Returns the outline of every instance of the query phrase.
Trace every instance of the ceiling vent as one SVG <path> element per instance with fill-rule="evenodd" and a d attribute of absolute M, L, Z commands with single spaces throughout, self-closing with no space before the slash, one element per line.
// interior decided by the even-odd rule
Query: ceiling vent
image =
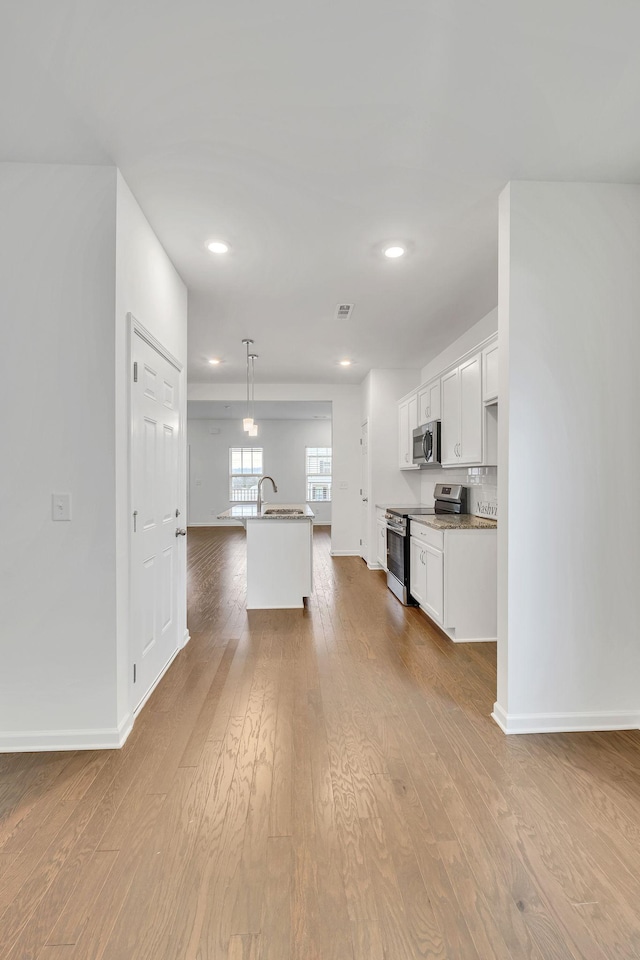
<path fill-rule="evenodd" d="M 353 303 L 343 303 L 337 305 L 336 312 L 336 319 L 339 321 L 343 321 L 349 319 L 353 313 L 354 305 Z"/>

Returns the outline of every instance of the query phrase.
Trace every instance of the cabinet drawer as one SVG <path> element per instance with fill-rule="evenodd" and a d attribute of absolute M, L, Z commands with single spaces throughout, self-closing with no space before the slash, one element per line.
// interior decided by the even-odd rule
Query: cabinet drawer
<path fill-rule="evenodd" d="M 410 532 L 411 536 L 416 538 L 425 543 L 440 550 L 444 550 L 444 532 L 433 529 L 415 521 L 410 521 Z"/>

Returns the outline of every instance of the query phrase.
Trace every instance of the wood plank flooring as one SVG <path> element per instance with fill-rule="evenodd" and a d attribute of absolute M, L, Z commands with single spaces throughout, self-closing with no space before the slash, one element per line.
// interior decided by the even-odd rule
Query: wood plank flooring
<path fill-rule="evenodd" d="M 384 578 L 354 558 L 330 558 L 327 530 L 315 531 L 315 592 L 305 611 L 245 611 L 244 534 L 239 528 L 189 530 L 189 626 L 192 637 L 143 710 L 122 751 L 0 756 L 0 959 L 5 960 L 292 960 L 629 960 L 640 957 L 640 732 L 505 737 L 490 718 L 495 689 L 495 645 L 452 645 L 416 610 L 403 608 L 387 590 Z"/>

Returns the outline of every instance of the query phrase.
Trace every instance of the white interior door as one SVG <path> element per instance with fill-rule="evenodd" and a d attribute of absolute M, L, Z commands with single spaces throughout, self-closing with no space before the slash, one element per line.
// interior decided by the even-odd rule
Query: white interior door
<path fill-rule="evenodd" d="M 133 517 L 131 614 L 133 665 L 132 673 L 134 710 L 142 702 L 178 649 L 179 644 L 177 611 L 180 568 L 177 551 L 184 549 L 184 538 L 176 532 L 182 527 L 178 513 L 179 495 L 180 405 L 179 407 L 179 370 L 134 330 L 132 336 L 132 358 L 134 366 L 132 389 L 132 445 L 131 452 Z"/>
<path fill-rule="evenodd" d="M 361 546 L 361 557 L 367 561 L 368 557 L 369 521 L 369 491 L 368 486 L 369 464 L 368 435 L 368 420 L 365 420 L 361 429 L 361 538 L 360 542 Z"/>

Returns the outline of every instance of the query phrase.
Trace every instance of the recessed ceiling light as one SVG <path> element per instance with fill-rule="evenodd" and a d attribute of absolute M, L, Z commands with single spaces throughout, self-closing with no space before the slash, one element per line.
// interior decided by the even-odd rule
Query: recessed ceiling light
<path fill-rule="evenodd" d="M 383 250 L 385 257 L 393 259 L 401 257 L 405 254 L 406 250 L 404 246 L 398 245 L 391 245 Z"/>
<path fill-rule="evenodd" d="M 210 252 L 216 254 L 223 254 L 229 252 L 229 246 L 226 242 L 222 241 L 218 241 L 214 240 L 207 243 L 207 247 Z"/>
<path fill-rule="evenodd" d="M 219 365 L 221 361 L 219 360 L 221 359 L 213 358 L 208 360 L 209 364 L 214 365 Z"/>
<path fill-rule="evenodd" d="M 338 362 L 342 366 L 347 367 L 351 365 L 352 365 L 353 361 L 349 359 L 344 359 Z"/>

